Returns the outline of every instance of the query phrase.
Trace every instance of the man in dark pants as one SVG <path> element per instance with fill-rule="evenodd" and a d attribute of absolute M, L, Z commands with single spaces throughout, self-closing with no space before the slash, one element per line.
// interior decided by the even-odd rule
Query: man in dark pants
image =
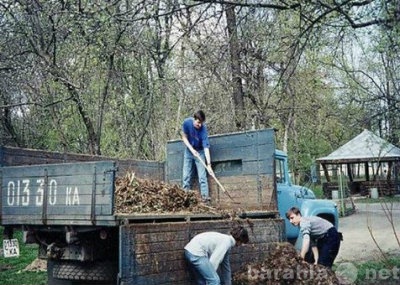
<path fill-rule="evenodd" d="M 340 232 L 339 234 L 333 224 L 326 220 L 316 216 L 306 217 L 302 217 L 300 210 L 296 207 L 292 207 L 287 211 L 286 216 L 292 225 L 300 227 L 300 235 L 302 235 L 303 241 L 300 253 L 300 257 L 304 259 L 311 245 L 311 249 L 314 256 L 314 263 L 323 265 L 327 267 L 331 268 L 340 248 L 341 234 Z"/>

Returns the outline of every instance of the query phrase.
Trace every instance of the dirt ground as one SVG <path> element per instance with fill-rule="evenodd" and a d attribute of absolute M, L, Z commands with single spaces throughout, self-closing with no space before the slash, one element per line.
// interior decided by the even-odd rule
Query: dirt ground
<path fill-rule="evenodd" d="M 344 239 L 337 257 L 335 263 L 378 259 L 382 256 L 378 246 L 386 253 L 395 254 L 400 254 L 400 246 L 397 241 L 400 240 L 400 203 L 384 204 L 377 203 L 375 204 L 365 204 L 356 202 L 356 212 L 348 216 L 340 218 L 339 225 L 339 230 L 343 233 Z M 392 223 L 396 231 L 396 235 L 393 230 Z M 383 207 L 390 210 L 384 211 Z M 385 213 L 389 214 L 389 218 Z M 393 219 L 391 224 L 390 219 Z M 374 243 L 374 238 L 377 244 Z M 367 229 L 370 228 L 371 232 Z"/>

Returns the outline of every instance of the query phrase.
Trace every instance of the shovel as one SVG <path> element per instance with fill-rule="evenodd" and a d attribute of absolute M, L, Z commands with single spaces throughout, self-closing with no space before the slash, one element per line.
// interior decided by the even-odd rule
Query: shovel
<path fill-rule="evenodd" d="M 216 177 L 214 173 L 209 171 L 207 165 L 205 163 L 202 159 L 202 158 L 198 156 L 197 158 L 198 158 L 201 163 L 207 170 L 210 175 L 211 176 L 212 176 L 215 181 L 225 194 L 233 201 L 234 201 L 234 200 L 227 191 L 224 187 L 219 181 Z"/>

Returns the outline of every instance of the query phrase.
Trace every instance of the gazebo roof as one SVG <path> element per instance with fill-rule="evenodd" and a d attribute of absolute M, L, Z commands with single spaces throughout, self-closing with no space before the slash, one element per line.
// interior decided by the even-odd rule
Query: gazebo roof
<path fill-rule="evenodd" d="M 364 131 L 342 146 L 325 157 L 318 158 L 317 161 L 322 164 L 329 164 L 352 163 L 356 162 L 379 161 L 387 161 L 400 160 L 400 148 L 397 147 L 381 138 L 370 131 L 365 129 Z"/>

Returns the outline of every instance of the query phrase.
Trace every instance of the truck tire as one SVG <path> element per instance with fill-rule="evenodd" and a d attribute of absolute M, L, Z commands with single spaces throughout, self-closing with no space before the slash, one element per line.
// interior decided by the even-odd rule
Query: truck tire
<path fill-rule="evenodd" d="M 98 284 L 111 283 L 115 284 L 117 277 L 117 264 L 109 261 L 98 262 L 91 262 L 67 261 L 63 261 L 53 260 L 51 267 L 52 269 L 50 273 L 54 279 L 59 279 L 73 281 L 80 281 L 79 284 L 81 284 L 83 280 L 85 284 Z M 75 285 L 75 282 L 71 283 Z"/>

